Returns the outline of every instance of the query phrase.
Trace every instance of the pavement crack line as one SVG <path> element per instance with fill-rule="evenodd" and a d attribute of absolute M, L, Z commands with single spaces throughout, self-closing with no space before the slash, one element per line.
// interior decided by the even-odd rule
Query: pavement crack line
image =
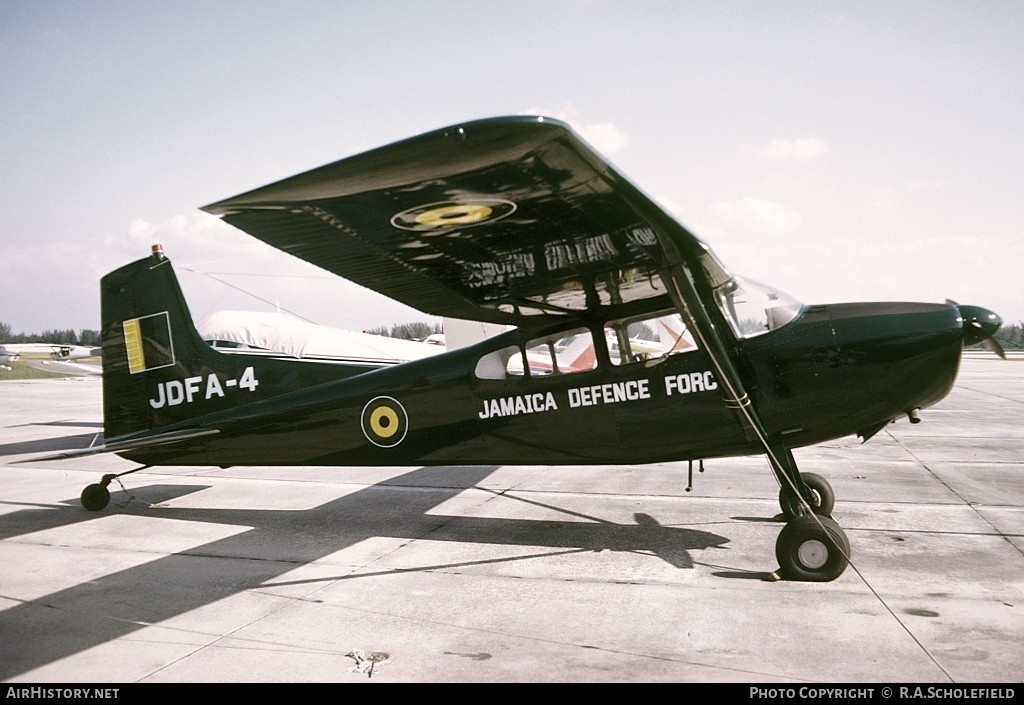
<path fill-rule="evenodd" d="M 901 619 L 851 561 L 850 566 L 862 580 L 866 586 L 876 598 L 881 606 L 885 609 L 928 658 L 947 678 L 951 682 L 957 682 L 935 657 L 927 647 L 911 630 L 905 622 Z M 1006 540 L 1006 536 L 995 527 L 982 515 L 978 512 L 974 505 L 968 502 L 958 493 L 944 481 L 924 462 L 898 438 L 887 431 L 886 433 L 911 457 L 924 468 L 939 482 L 968 506 L 984 521 L 991 526 L 1001 536 Z"/>

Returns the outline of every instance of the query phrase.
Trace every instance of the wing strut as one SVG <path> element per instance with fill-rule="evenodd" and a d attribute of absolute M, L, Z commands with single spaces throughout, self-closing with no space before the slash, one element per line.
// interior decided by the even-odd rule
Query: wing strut
<path fill-rule="evenodd" d="M 792 456 L 781 442 L 771 442 L 734 365 L 729 356 L 719 333 L 694 285 L 692 274 L 671 238 L 664 238 L 663 243 L 668 259 L 668 266 L 662 271 L 662 279 L 666 282 L 669 295 L 687 325 L 695 334 L 701 347 L 707 351 L 722 387 L 726 405 L 734 410 L 748 440 L 760 443 L 781 486 L 788 488 L 798 497 L 804 496 L 804 486 Z"/>

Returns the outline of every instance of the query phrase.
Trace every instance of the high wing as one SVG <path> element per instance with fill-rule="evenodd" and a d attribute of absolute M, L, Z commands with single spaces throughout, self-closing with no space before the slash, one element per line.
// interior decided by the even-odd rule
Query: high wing
<path fill-rule="evenodd" d="M 202 208 L 273 246 L 422 311 L 436 315 L 528 327 L 555 319 L 628 316 L 637 309 L 652 310 L 653 302 L 677 309 L 711 358 L 727 404 L 734 409 L 749 438 L 759 437 L 767 448 L 768 443 L 728 351 L 706 306 L 731 278 L 707 246 L 622 175 L 563 122 L 543 117 L 514 116 L 473 121 L 430 132 L 327 165 Z"/>
<path fill-rule="evenodd" d="M 202 208 L 275 247 L 429 314 L 521 326 L 535 325 L 546 319 L 585 316 L 588 311 L 626 315 L 634 305 L 657 297 L 672 305 L 661 274 L 681 259 L 715 269 L 719 267 L 705 245 L 621 175 L 565 124 L 548 118 L 508 117 L 474 121 L 438 130 L 339 161 Z"/>

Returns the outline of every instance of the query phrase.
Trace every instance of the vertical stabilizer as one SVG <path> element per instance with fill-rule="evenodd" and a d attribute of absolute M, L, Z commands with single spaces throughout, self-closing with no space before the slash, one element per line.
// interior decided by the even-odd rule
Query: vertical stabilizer
<path fill-rule="evenodd" d="M 120 268 L 102 278 L 101 283 L 104 413 L 104 432 L 108 441 L 124 435 L 156 428 L 180 420 L 186 410 L 156 409 L 150 402 L 152 390 L 161 380 L 183 380 L 196 372 L 213 353 L 197 332 L 170 262 L 159 245 L 154 245 L 151 256 Z"/>

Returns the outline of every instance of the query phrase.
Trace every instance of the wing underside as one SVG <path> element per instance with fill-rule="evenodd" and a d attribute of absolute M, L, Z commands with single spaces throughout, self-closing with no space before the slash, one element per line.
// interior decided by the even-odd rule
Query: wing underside
<path fill-rule="evenodd" d="M 699 257 L 707 248 L 617 172 L 566 125 L 546 118 L 511 117 L 477 121 L 432 132 L 333 163 L 203 208 L 277 248 L 430 314 L 519 325 L 535 323 L 540 319 L 580 316 L 596 309 L 612 313 L 655 298 L 669 300 L 658 273 L 667 266 L 666 237 L 672 241 L 671 251 Z"/>

